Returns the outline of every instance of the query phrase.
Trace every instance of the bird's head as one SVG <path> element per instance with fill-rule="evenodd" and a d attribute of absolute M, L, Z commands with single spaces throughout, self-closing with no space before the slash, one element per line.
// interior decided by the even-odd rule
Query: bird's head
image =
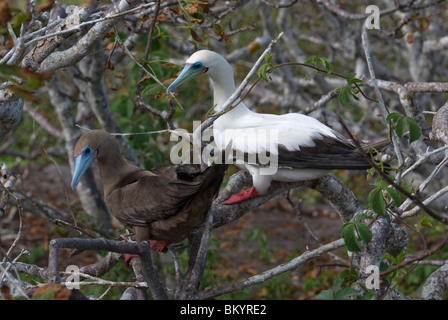
<path fill-rule="evenodd" d="M 79 182 L 82 177 L 86 171 L 91 165 L 94 160 L 103 155 L 105 147 L 105 142 L 112 138 L 110 134 L 104 131 L 100 130 L 90 130 L 81 136 L 77 142 L 75 148 L 74 152 L 75 158 L 75 167 L 71 184 L 72 189 L 75 189 Z"/>
<path fill-rule="evenodd" d="M 168 92 L 173 92 L 181 84 L 199 75 L 206 73 L 213 79 L 219 74 L 222 73 L 223 68 L 230 68 L 230 72 L 232 72 L 230 66 L 226 60 L 222 56 L 215 52 L 207 50 L 200 50 L 191 55 L 187 60 L 184 67 L 182 71 L 176 79 L 168 88 Z"/>

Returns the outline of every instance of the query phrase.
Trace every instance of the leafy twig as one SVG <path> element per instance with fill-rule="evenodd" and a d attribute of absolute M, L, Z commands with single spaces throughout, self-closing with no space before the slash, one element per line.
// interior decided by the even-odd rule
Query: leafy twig
<path fill-rule="evenodd" d="M 439 215 L 435 213 L 429 208 L 416 196 L 412 194 L 405 189 L 399 185 L 392 179 L 382 170 L 378 166 L 371 158 L 370 156 L 366 155 L 366 159 L 371 165 L 375 170 L 385 180 L 396 189 L 410 199 L 423 210 L 429 215 L 439 221 L 448 226 L 448 218 L 443 216 L 439 216 Z M 352 140 L 358 150 L 362 151 L 363 150 L 359 142 L 356 137 L 354 137 L 350 130 L 347 127 L 341 117 L 339 117 L 339 121 L 346 132 Z"/>

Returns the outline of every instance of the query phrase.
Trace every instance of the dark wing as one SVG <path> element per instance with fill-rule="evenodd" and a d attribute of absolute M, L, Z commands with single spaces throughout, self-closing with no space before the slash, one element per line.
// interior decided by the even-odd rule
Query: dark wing
<path fill-rule="evenodd" d="M 206 216 L 211 206 L 213 201 L 219 192 L 228 165 L 221 165 L 217 164 L 210 167 L 201 173 L 203 180 L 197 192 L 190 196 L 180 211 L 169 218 L 156 221 L 151 224 L 150 228 L 150 232 L 153 237 L 160 240 L 179 241 L 187 237 L 190 232 L 203 224 Z"/>
<path fill-rule="evenodd" d="M 159 169 L 152 172 L 146 171 L 140 171 L 127 177 L 126 183 L 121 183 L 106 199 L 106 203 L 109 209 L 120 222 L 130 226 L 147 226 L 156 221 L 164 221 L 174 217 L 185 211 L 185 208 L 192 205 L 195 201 L 199 212 L 201 207 L 198 200 L 209 204 L 206 209 L 208 210 L 217 191 L 210 195 L 204 185 L 206 183 L 209 190 L 211 182 L 218 185 L 217 190 L 219 190 L 225 172 L 217 172 L 209 169 L 202 171 L 191 166 L 183 165 L 176 165 Z"/>
<path fill-rule="evenodd" d="M 315 139 L 312 141 L 316 144 L 312 147 L 300 147 L 300 150 L 290 150 L 279 144 L 278 148 L 279 153 L 278 158 L 278 163 L 279 167 L 303 168 L 331 170 L 336 169 L 361 170 L 371 168 L 371 166 L 367 159 L 365 154 L 361 153 L 356 147 L 346 140 L 338 139 L 325 136 L 320 139 Z"/>
<path fill-rule="evenodd" d="M 298 146 L 297 149 L 291 150 L 282 144 L 277 145 L 278 153 L 265 152 L 260 154 L 248 153 L 248 152 L 236 154 L 228 154 L 227 158 L 232 160 L 235 164 L 244 159 L 244 163 L 263 167 L 272 166 L 293 168 L 300 169 L 320 169 L 324 170 L 343 169 L 360 170 L 372 167 L 366 158 L 366 155 L 361 152 L 346 139 L 341 139 L 325 136 L 312 139 L 314 146 Z M 367 147 L 366 153 L 370 150 Z"/>

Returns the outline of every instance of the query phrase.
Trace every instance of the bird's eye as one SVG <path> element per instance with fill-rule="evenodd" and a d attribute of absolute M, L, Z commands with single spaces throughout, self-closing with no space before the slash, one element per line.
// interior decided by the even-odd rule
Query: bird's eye
<path fill-rule="evenodd" d="M 93 151 L 91 147 L 86 147 L 84 151 L 84 153 L 88 155 L 89 154 Z"/>
<path fill-rule="evenodd" d="M 193 67 L 194 70 L 198 70 L 202 68 L 202 63 L 198 62 L 196 63 L 194 63 L 192 67 Z"/>

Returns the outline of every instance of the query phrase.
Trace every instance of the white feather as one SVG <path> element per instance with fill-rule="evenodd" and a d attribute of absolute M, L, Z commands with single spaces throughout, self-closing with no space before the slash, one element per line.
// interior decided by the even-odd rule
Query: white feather
<path fill-rule="evenodd" d="M 213 125 L 213 134 L 216 145 L 223 151 L 231 144 L 233 150 L 235 150 L 240 164 L 244 162 L 243 153 L 250 153 L 259 156 L 268 152 L 272 155 L 278 155 L 277 145 L 281 144 L 291 151 L 298 151 L 303 147 L 315 147 L 315 140 L 320 140 L 324 137 L 329 137 L 335 139 L 340 139 L 340 135 L 314 118 L 305 115 L 293 113 L 283 115 L 263 114 L 252 112 L 241 101 L 236 107 L 216 119 Z M 228 62 L 221 56 L 213 51 L 202 50 L 195 53 L 188 59 L 187 63 L 201 62 L 208 70 L 206 74 L 210 76 L 214 89 L 214 104 L 216 109 L 220 108 L 236 90 L 232 68 Z M 258 192 L 262 194 L 267 191 L 272 180 L 285 181 L 289 182 L 313 179 L 322 176 L 327 170 L 309 169 L 278 168 L 274 172 L 270 172 L 265 168 L 254 163 L 250 164 L 245 163 L 244 167 L 251 173 L 254 185 Z"/>

